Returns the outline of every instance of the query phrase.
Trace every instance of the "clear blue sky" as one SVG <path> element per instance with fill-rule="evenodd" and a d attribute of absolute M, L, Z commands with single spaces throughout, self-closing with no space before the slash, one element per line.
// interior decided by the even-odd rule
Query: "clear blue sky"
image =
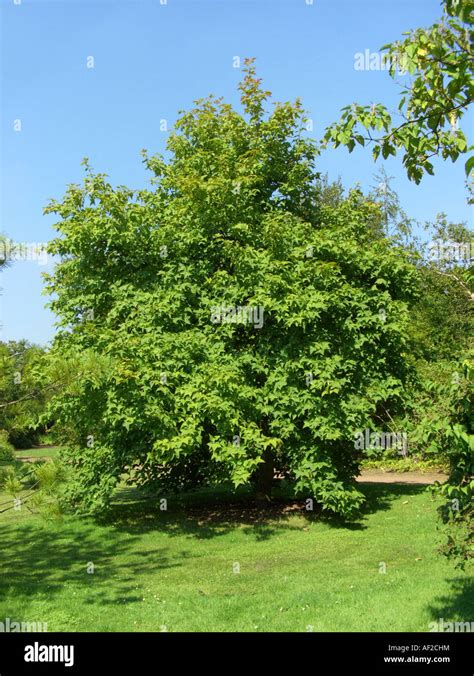
<path fill-rule="evenodd" d="M 141 163 L 140 150 L 163 151 L 167 133 L 160 131 L 160 119 L 166 119 L 171 126 L 179 109 L 189 108 L 194 100 L 213 93 L 237 103 L 237 85 L 242 73 L 233 67 L 233 56 L 256 56 L 259 75 L 278 101 L 301 97 L 314 122 L 314 136 L 320 136 L 325 126 L 337 118 L 340 108 L 348 103 L 381 101 L 394 108 L 398 89 L 385 72 L 354 70 L 354 54 L 369 48 L 372 52 L 410 28 L 432 23 L 441 13 L 439 0 L 314 0 L 312 5 L 303 0 L 170 0 L 163 6 L 159 0 L 20 0 L 0 0 L 2 113 L 1 124 L 1 230 L 17 241 L 41 242 L 52 238 L 54 217 L 41 215 L 50 197 L 61 198 L 68 183 L 82 181 L 81 159 L 87 155 L 94 170 L 107 173 L 113 183 L 143 188 L 147 177 Z M 3 340 L 24 338 L 45 344 L 54 334 L 54 318 L 44 307 L 41 272 L 47 269 L 34 262 L 17 262 L 1 275 Z M 424 178 L 420 187 L 407 181 L 399 157 L 384 164 L 408 214 L 422 221 L 433 219 L 438 212 L 445 211 L 453 221 L 468 221 L 470 216 L 465 197 L 463 162 L 435 163 L 435 177 Z M 357 182 L 369 189 L 376 169 L 369 152 L 361 149 L 349 156 L 345 150 L 329 151 L 319 159 L 319 169 L 335 179 L 340 175 L 347 188 Z M 13 131 L 15 119 L 21 119 L 21 132 Z M 94 56 L 95 68 L 87 68 L 87 57 Z"/>

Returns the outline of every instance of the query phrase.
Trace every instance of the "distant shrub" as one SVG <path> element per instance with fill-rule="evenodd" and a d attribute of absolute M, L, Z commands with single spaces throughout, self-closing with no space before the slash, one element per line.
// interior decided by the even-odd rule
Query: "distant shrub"
<path fill-rule="evenodd" d="M 13 461 L 15 458 L 14 451 L 14 447 L 9 443 L 8 438 L 8 432 L 4 430 L 0 430 L 0 461 Z"/>

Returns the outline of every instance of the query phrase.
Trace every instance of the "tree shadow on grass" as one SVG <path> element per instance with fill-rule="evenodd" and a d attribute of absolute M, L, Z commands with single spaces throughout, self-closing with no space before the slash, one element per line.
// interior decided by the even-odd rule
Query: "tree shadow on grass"
<path fill-rule="evenodd" d="M 134 535 L 141 534 L 156 530 L 171 536 L 182 536 L 204 540 L 224 535 L 238 528 L 242 528 L 245 533 L 253 535 L 258 541 L 264 541 L 286 529 L 300 530 L 300 526 L 291 521 L 290 514 L 303 514 L 304 509 L 298 501 L 286 502 L 274 501 L 270 504 L 261 504 L 250 501 L 237 501 L 209 502 L 205 504 L 191 505 L 179 499 L 168 498 L 168 506 L 166 511 L 160 510 L 158 497 L 156 503 L 148 502 L 123 505 L 115 504 L 112 512 L 101 519 L 102 523 L 112 523 L 118 529 Z"/>
<path fill-rule="evenodd" d="M 402 483 L 387 483 L 361 482 L 357 484 L 359 489 L 365 496 L 366 500 L 362 512 L 363 515 L 389 510 L 393 501 L 403 497 L 409 497 L 421 494 L 428 491 L 426 484 Z"/>
<path fill-rule="evenodd" d="M 450 586 L 450 590 L 448 594 L 435 598 L 433 603 L 429 607 L 429 611 L 434 621 L 441 620 L 445 622 L 457 621 L 474 623 L 474 580 L 470 577 L 457 577 L 447 580 Z"/>
<path fill-rule="evenodd" d="M 0 603 L 3 598 L 28 599 L 35 597 L 49 598 L 63 591 L 65 586 L 88 586 L 85 602 L 100 605 L 139 601 L 142 595 L 137 589 L 136 576 L 148 570 L 164 569 L 181 565 L 180 558 L 182 554 L 170 558 L 164 547 L 137 550 L 137 537 L 123 535 L 115 529 L 100 528 L 89 519 L 67 519 L 59 522 L 48 523 L 32 520 L 23 523 L 13 522 L 0 523 Z M 87 571 L 90 563 L 94 566 L 93 573 Z"/>
<path fill-rule="evenodd" d="M 357 486 L 366 496 L 366 502 L 359 518 L 353 521 L 325 513 L 315 504 L 313 510 L 307 510 L 307 498 L 292 495 L 288 485 L 279 487 L 273 500 L 266 502 L 257 502 L 247 493 L 221 492 L 216 496 L 208 491 L 167 498 L 166 510 L 159 509 L 161 496 L 140 501 L 140 493 L 131 489 L 125 489 L 109 514 L 103 518 L 103 523 L 113 523 L 116 528 L 132 534 L 140 534 L 157 529 L 171 536 L 186 536 L 199 539 L 208 539 L 227 534 L 236 528 L 242 528 L 245 533 L 254 536 L 257 541 L 265 541 L 285 530 L 302 530 L 301 522 L 291 517 L 299 516 L 309 523 L 314 522 L 324 523 L 331 527 L 352 530 L 364 530 L 368 527 L 365 522 L 367 516 L 372 513 L 389 510 L 393 501 L 402 497 L 416 495 L 426 490 L 426 486 L 413 484 L 362 483 Z"/>

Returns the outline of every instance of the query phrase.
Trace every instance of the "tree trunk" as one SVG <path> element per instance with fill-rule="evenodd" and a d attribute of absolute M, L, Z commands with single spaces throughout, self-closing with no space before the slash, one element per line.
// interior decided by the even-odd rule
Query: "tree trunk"
<path fill-rule="evenodd" d="M 270 500 L 274 473 L 274 459 L 271 451 L 266 450 L 263 455 L 263 462 L 258 467 L 255 473 L 255 488 L 256 498 L 259 500 Z"/>

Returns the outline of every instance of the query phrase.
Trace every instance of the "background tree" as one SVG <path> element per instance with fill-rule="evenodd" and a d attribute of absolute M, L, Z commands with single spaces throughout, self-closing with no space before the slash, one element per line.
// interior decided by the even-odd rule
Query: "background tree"
<path fill-rule="evenodd" d="M 355 103 L 344 108 L 340 120 L 327 128 L 323 144 L 346 145 L 351 153 L 357 144 L 371 144 L 374 159 L 396 155 L 398 150 L 403 150 L 403 162 L 409 178 L 419 184 L 425 172 L 433 174 L 432 157 L 455 160 L 473 149 L 460 125 L 474 98 L 472 46 L 473 42 L 473 3 L 468 0 L 443 0 L 443 17 L 429 28 L 420 28 L 407 32 L 405 39 L 382 47 L 391 78 L 408 73 L 411 77 L 407 85 L 402 86 L 397 115 L 393 118 L 384 104 L 364 106 Z M 449 396 L 447 382 L 435 382 L 429 377 L 425 382 L 424 403 L 419 398 L 420 390 L 416 390 L 411 409 L 411 427 L 415 427 L 417 440 L 442 452 L 453 442 L 450 458 L 451 473 L 447 486 L 441 490 L 445 496 L 457 488 L 466 505 L 472 500 L 472 463 L 466 461 L 465 450 L 472 447 L 459 432 L 459 407 L 463 409 L 464 435 L 469 435 L 472 428 L 465 418 L 473 416 L 472 395 L 461 397 L 461 403 Z M 444 339 L 452 329 L 446 321 L 434 322 L 447 304 L 436 291 L 442 284 L 450 302 L 447 316 L 455 319 L 455 327 L 461 330 L 463 341 L 457 356 L 458 365 L 465 358 L 463 371 L 472 374 L 472 342 L 470 334 L 467 349 L 464 330 L 467 324 L 472 329 L 472 308 L 461 318 L 459 310 L 474 298 L 472 259 L 470 253 L 468 269 L 462 269 L 453 261 L 438 261 L 438 265 L 424 267 L 422 276 L 427 298 L 418 304 L 422 321 L 415 315 L 414 325 L 434 354 L 441 349 L 439 325 L 444 328 Z M 458 519 L 463 520 L 467 536 L 458 547 L 448 542 L 447 552 L 458 554 L 463 562 L 472 550 L 472 509 L 466 508 L 457 512 Z M 440 222 L 436 238 L 444 243 L 443 237 L 460 235 L 459 227 Z M 465 164 L 471 203 L 474 158 L 471 154 Z M 452 365 L 440 369 L 436 359 L 428 369 L 434 375 L 433 363 L 445 375 L 453 371 Z M 423 415 L 430 397 L 437 403 L 427 415 Z M 448 500 L 442 511 L 444 520 L 451 507 Z M 427 326 L 432 326 L 432 335 L 428 337 Z M 447 338 L 447 350 L 452 344 L 452 339 Z M 472 243 L 472 234 L 468 232 L 467 241 Z M 454 297 L 454 311 L 451 303 Z"/>
<path fill-rule="evenodd" d="M 452 381 L 451 390 L 451 411 L 447 439 L 448 444 L 447 453 L 450 465 L 450 475 L 448 481 L 437 488 L 445 500 L 440 509 L 441 517 L 447 528 L 447 540 L 443 548 L 444 553 L 455 561 L 458 567 L 465 568 L 474 558 L 474 417 L 473 413 L 474 379 L 471 359 L 464 362 L 460 377 Z"/>
<path fill-rule="evenodd" d="M 463 118 L 474 98 L 473 62 L 472 47 L 474 34 L 472 29 L 474 4 L 468 0 L 443 0 L 443 17 L 432 26 L 409 31 L 404 39 L 385 45 L 382 49 L 390 76 L 395 80 L 398 75 L 411 76 L 407 85 L 401 85 L 401 94 L 397 113 L 394 117 L 384 104 L 362 105 L 355 103 L 344 108 L 340 120 L 327 128 L 323 144 L 333 143 L 334 147 L 345 144 L 351 152 L 357 144 L 371 144 L 374 160 L 381 154 L 384 159 L 403 150 L 403 162 L 409 178 L 419 183 L 424 173 L 433 174 L 432 158 L 437 156 L 454 161 L 473 148 L 460 126 Z M 466 174 L 470 174 L 474 166 L 474 155 L 466 160 Z"/>
<path fill-rule="evenodd" d="M 41 417 L 45 410 L 46 394 L 39 382 L 38 370 L 45 352 L 40 346 L 30 344 L 24 340 L 18 341 L 0 342 L 0 429 L 6 431 L 9 443 L 19 448 L 27 448 L 38 442 L 42 429 Z"/>

